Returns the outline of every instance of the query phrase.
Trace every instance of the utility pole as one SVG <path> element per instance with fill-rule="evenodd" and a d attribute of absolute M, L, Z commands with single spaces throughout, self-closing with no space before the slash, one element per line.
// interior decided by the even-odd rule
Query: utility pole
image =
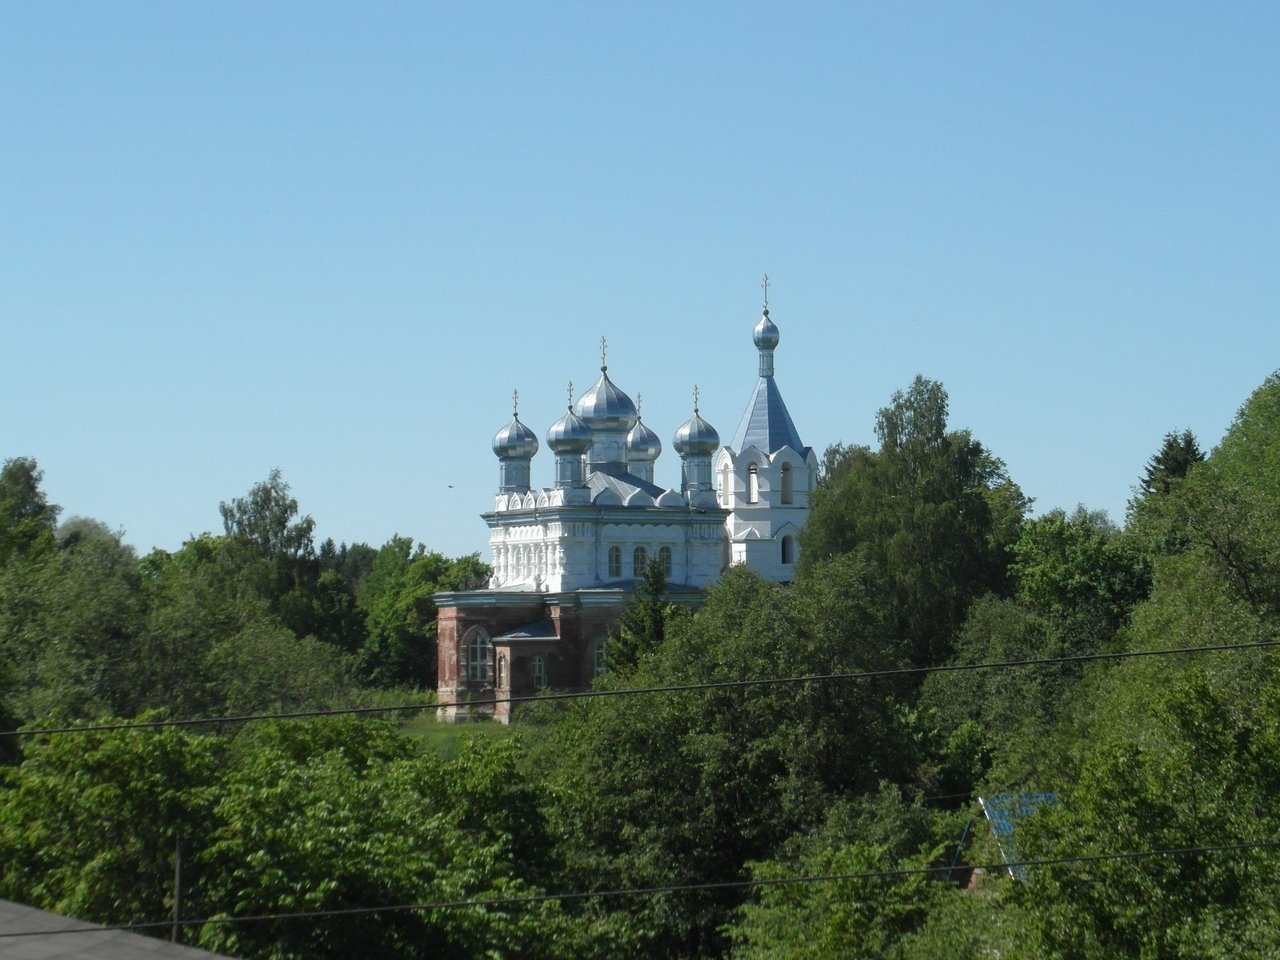
<path fill-rule="evenodd" d="M 181 921 L 183 890 L 183 859 L 184 833 L 180 827 L 176 830 L 175 841 L 173 915 L 171 935 L 172 942 L 181 944 Z"/>

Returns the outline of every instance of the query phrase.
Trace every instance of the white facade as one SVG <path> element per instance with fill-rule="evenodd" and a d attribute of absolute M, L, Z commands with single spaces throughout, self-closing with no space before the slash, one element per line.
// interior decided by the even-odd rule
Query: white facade
<path fill-rule="evenodd" d="M 779 339 L 766 308 L 753 336 L 760 355 L 760 377 L 731 446 L 720 448 L 717 432 L 695 411 L 672 441 L 682 461 L 680 489 L 664 489 L 653 484 L 653 464 L 662 451 L 657 436 L 642 423 L 631 399 L 611 382 L 602 363 L 599 379 L 548 431 L 547 441 L 555 457 L 555 486 L 539 489 L 531 488 L 531 462 L 538 449 L 537 439 L 516 415 L 494 438 L 493 448 L 500 461 L 500 484 L 492 512 L 485 514 L 493 557 L 492 590 L 556 593 L 631 584 L 654 558 L 662 563 L 670 585 L 699 588 L 713 584 L 730 563 L 746 563 L 767 579 L 782 582 L 793 580 L 799 533 L 805 521 L 818 470 L 817 456 L 801 443 L 773 379 L 773 351 Z"/>

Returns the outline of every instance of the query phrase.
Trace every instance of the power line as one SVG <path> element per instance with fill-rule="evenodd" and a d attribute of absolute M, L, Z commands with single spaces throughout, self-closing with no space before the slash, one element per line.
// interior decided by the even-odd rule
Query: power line
<path fill-rule="evenodd" d="M 686 892 L 753 888 L 794 884 L 894 878 L 948 873 L 951 867 L 935 866 L 786 877 L 623 888 L 600 891 L 581 891 L 498 898 L 472 898 L 442 901 L 235 916 L 218 916 L 177 921 L 184 926 L 224 923 L 243 923 L 298 919 L 336 918 L 395 912 L 420 912 L 481 907 L 487 908 L 527 906 L 550 902 L 570 902 L 601 898 L 615 898 Z M 1031 859 L 966 865 L 969 870 L 1005 870 L 1012 867 L 1031 867 L 1134 860 L 1197 854 L 1227 853 L 1280 847 L 1280 839 L 1222 844 Z M 124 924 L 0 933 L 0 938 L 55 935 L 116 930 L 126 931 L 171 928 L 175 921 L 169 920 Z"/>
<path fill-rule="evenodd" d="M 245 723 L 264 720 L 305 719 L 347 715 L 357 716 L 420 711 L 460 706 L 485 707 L 508 704 L 606 698 L 649 694 L 749 688 L 820 682 L 838 682 L 950 672 L 1012 668 L 1265 648 L 1280 646 L 1279 640 L 1075 655 L 961 664 L 952 664 L 766 678 L 596 690 L 555 692 L 388 706 L 353 707 L 142 721 L 133 721 L 0 731 L 0 737 L 11 737 L 201 726 Z"/>

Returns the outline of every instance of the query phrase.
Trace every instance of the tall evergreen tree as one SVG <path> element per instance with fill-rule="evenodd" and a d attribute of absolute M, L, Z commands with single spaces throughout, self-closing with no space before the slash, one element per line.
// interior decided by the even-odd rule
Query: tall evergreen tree
<path fill-rule="evenodd" d="M 1190 429 L 1172 431 L 1165 435 L 1161 449 L 1149 459 L 1139 483 L 1140 496 L 1167 494 L 1174 483 L 1185 476 L 1195 464 L 1203 461 L 1205 457 Z"/>

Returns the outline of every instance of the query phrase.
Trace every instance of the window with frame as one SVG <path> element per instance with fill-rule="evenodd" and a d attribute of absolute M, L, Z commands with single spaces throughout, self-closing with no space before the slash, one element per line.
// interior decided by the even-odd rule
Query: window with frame
<path fill-rule="evenodd" d="M 781 503 L 790 505 L 793 501 L 793 485 L 792 468 L 790 464 L 783 464 L 781 468 L 780 485 L 781 486 L 780 497 Z"/>
<path fill-rule="evenodd" d="M 748 503 L 754 504 L 759 502 L 759 472 L 757 464 L 751 464 L 748 473 Z"/>
<path fill-rule="evenodd" d="M 465 642 L 466 676 L 469 682 L 484 683 L 492 680 L 493 660 L 493 650 L 491 638 L 483 628 L 476 627 L 468 634 Z"/>
<path fill-rule="evenodd" d="M 607 556 L 608 576 L 612 578 L 616 578 L 621 577 L 621 550 L 619 546 L 615 545 L 609 547 Z"/>
<path fill-rule="evenodd" d="M 673 559 L 673 554 L 670 546 L 662 546 L 658 552 L 658 559 L 661 565 L 664 576 L 668 578 L 672 575 Z"/>
<path fill-rule="evenodd" d="M 647 552 L 643 546 L 638 546 L 634 549 L 633 556 L 633 577 L 640 578 L 644 575 L 647 562 Z"/>
<path fill-rule="evenodd" d="M 534 655 L 530 662 L 530 671 L 533 687 L 538 690 L 545 689 L 548 685 L 548 677 L 546 660 L 544 656 L 540 655 Z"/>

